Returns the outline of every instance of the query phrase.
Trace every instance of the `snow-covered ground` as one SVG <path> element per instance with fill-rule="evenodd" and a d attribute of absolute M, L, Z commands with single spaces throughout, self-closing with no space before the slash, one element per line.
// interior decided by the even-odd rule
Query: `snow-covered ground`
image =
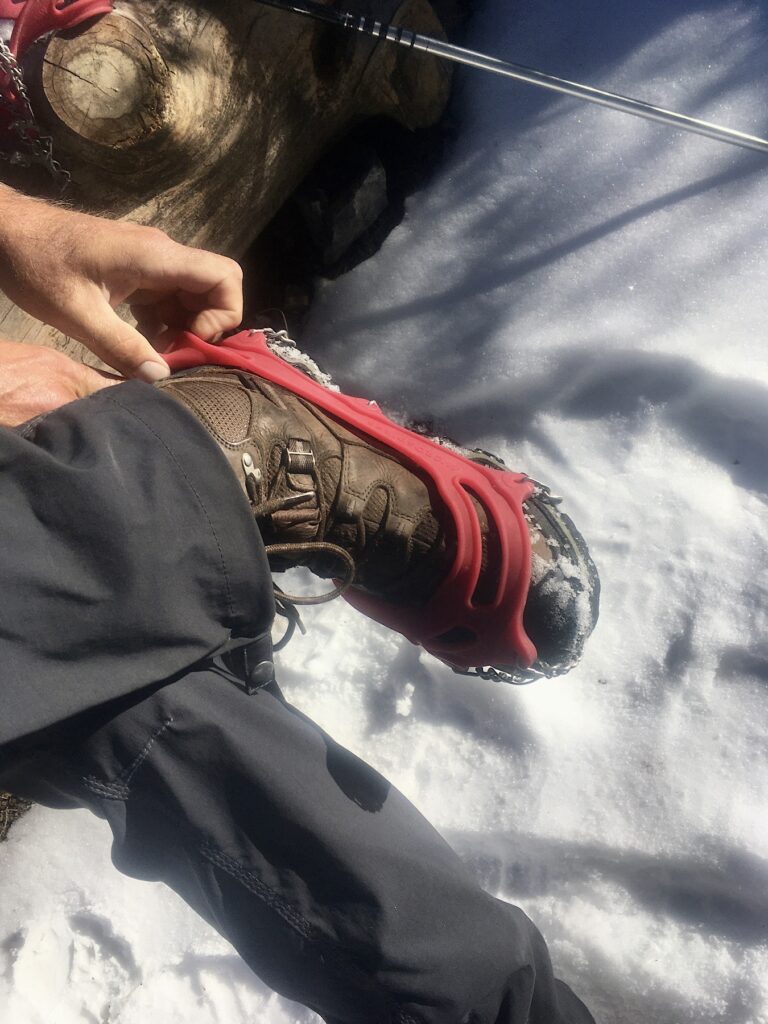
<path fill-rule="evenodd" d="M 766 497 L 768 493 L 768 158 L 473 72 L 459 72 L 455 108 L 461 132 L 432 185 L 409 202 L 407 218 L 373 259 L 322 291 L 303 343 L 346 388 L 434 423 L 454 439 L 496 450 L 511 464 L 552 485 L 589 541 L 603 580 L 602 616 L 583 663 L 568 677 L 519 689 L 463 680 L 339 602 L 306 613 L 310 632 L 281 655 L 280 678 L 290 699 L 391 778 L 440 829 L 494 894 L 520 904 L 545 932 L 557 970 L 592 1008 L 600 1024 L 765 1024 L 768 1020 L 768 686 Z M 166 889 L 122 878 L 110 866 L 107 828 L 87 814 L 34 810 L 0 849 L 0 1017 L 9 1024 L 176 1024 L 316 1022 L 315 1015 L 268 992 L 226 945 Z M 768 134 L 767 0 L 634 0 L 486 0 L 477 4 L 469 46 L 759 134 Z"/>

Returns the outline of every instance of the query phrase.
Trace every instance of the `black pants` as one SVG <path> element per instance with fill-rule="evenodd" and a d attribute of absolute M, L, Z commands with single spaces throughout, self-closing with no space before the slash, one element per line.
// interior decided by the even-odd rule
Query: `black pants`
<path fill-rule="evenodd" d="M 179 405 L 147 385 L 131 382 L 65 407 L 23 435 L 0 431 L 0 504 L 4 533 L 2 549 L 0 785 L 52 806 L 86 806 L 108 820 L 114 834 L 113 860 L 127 875 L 165 881 L 232 943 L 257 974 L 282 994 L 308 1005 L 333 1024 L 585 1024 L 593 1019 L 567 986 L 553 979 L 545 944 L 523 912 L 484 893 L 438 834 L 386 780 L 285 702 L 270 672 L 271 581 L 260 537 L 229 467 L 203 430 Z"/>

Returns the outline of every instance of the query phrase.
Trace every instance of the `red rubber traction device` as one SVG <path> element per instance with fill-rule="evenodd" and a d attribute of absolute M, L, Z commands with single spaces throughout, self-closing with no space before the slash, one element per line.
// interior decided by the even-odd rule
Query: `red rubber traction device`
<path fill-rule="evenodd" d="M 190 333 L 180 332 L 165 356 L 173 372 L 207 364 L 232 367 L 254 374 L 305 399 L 346 426 L 395 453 L 399 460 L 405 460 L 439 494 L 451 523 L 456 552 L 452 568 L 425 607 L 397 607 L 360 590 L 350 589 L 343 595 L 349 603 L 373 619 L 396 630 L 446 663 L 461 669 L 491 665 L 527 668 L 536 660 L 536 650 L 523 628 L 523 615 L 531 574 L 531 544 L 522 505 L 535 488 L 526 475 L 503 471 L 478 464 L 450 449 L 389 420 L 374 402 L 342 395 L 323 387 L 270 351 L 264 333 L 246 330 L 217 345 L 208 344 Z M 498 582 L 493 601 L 476 605 L 472 599 L 481 571 L 482 544 L 479 521 L 470 495 L 482 504 L 499 540 Z M 453 632 L 462 638 L 457 643 L 440 640 Z"/>

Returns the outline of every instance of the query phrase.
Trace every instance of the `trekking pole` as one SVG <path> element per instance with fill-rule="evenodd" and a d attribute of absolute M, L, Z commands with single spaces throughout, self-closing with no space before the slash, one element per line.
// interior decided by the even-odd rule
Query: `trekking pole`
<path fill-rule="evenodd" d="M 768 153 L 768 140 L 652 105 L 644 101 L 573 82 L 530 68 L 465 49 L 434 38 L 410 31 L 402 27 L 379 22 L 372 17 L 336 10 L 313 0 L 257 0 L 263 4 L 298 14 L 372 37 L 384 40 L 455 62 L 498 74 L 630 114 L 744 148 Z"/>

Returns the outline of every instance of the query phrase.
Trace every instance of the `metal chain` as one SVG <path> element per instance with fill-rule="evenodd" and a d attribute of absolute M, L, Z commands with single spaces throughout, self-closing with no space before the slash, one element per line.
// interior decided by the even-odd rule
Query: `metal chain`
<path fill-rule="evenodd" d="M 72 177 L 54 157 L 51 137 L 43 134 L 35 118 L 20 67 L 5 41 L 0 38 L 0 115 L 3 111 L 9 119 L 8 131 L 11 136 L 11 148 L 6 148 L 0 140 L 0 158 L 16 165 L 25 166 L 35 163 L 44 166 L 63 192 Z"/>

